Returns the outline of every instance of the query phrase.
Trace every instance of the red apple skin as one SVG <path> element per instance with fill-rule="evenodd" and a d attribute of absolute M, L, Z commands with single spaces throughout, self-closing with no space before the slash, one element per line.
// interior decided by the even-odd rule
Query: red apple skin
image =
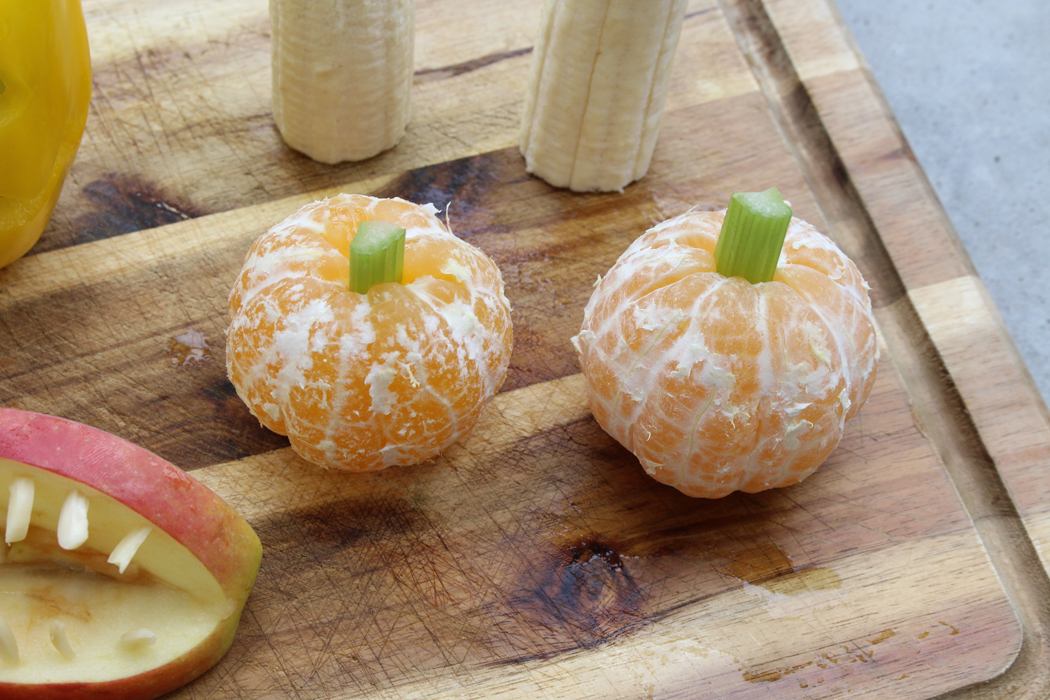
<path fill-rule="evenodd" d="M 56 416 L 0 407 L 0 456 L 72 479 L 111 496 L 154 524 L 192 552 L 214 576 L 229 600 L 230 613 L 205 641 L 183 656 L 163 666 L 138 675 L 102 683 L 28 684 L 0 684 L 0 698 L 15 700 L 88 699 L 151 700 L 185 684 L 207 671 L 228 651 L 237 629 L 240 616 L 261 564 L 262 546 L 254 530 L 219 496 L 184 471 L 143 448 L 104 431 Z"/>

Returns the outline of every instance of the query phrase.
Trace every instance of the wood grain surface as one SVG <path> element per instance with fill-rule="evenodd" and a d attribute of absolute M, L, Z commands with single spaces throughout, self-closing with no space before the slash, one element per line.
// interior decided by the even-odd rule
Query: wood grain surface
<path fill-rule="evenodd" d="M 256 529 L 264 545 L 263 565 L 232 650 L 213 670 L 172 696 L 182 698 L 1050 698 L 1050 419 L 990 301 L 835 9 L 827 0 L 692 0 L 684 23 L 661 135 L 649 175 L 620 194 L 583 195 L 557 190 L 526 174 L 517 146 L 518 123 L 541 0 L 418 0 L 413 122 L 399 147 L 365 162 L 324 167 L 283 145 L 270 115 L 269 27 L 266 0 L 85 0 L 95 88 L 85 139 L 50 226 L 30 255 L 0 272 L 0 404 L 54 414 L 114 432 L 182 466 L 229 501 Z M 572 345 L 592 283 L 645 228 L 692 207 L 722 208 L 732 192 L 776 184 L 798 214 L 834 237 L 871 283 L 884 357 L 875 391 L 826 465 L 798 487 L 708 501 L 691 499 L 654 482 L 590 417 Z M 304 462 L 248 413 L 225 376 L 226 297 L 252 240 L 305 203 L 342 191 L 395 196 L 447 209 L 451 229 L 495 258 L 513 307 L 515 346 L 507 381 L 470 436 L 427 464 L 364 475 L 326 472 Z"/>

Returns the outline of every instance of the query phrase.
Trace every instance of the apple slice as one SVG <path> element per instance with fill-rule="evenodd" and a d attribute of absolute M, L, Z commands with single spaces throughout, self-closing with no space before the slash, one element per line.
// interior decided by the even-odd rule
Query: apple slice
<path fill-rule="evenodd" d="M 180 469 L 140 447 L 103 431 L 57 417 L 0 407 L 0 522 L 5 528 L 0 547 L 0 697 L 10 700 L 83 697 L 151 700 L 186 683 L 212 667 L 228 651 L 261 562 L 261 543 L 252 528 L 221 498 Z"/>

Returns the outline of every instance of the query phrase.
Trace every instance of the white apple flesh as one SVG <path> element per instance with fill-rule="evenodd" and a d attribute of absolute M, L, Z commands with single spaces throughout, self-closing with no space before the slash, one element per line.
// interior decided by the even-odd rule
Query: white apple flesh
<path fill-rule="evenodd" d="M 0 697 L 9 699 L 89 696 L 93 698 L 152 699 L 181 686 L 213 666 L 228 650 L 261 562 L 261 546 L 255 532 L 222 499 L 181 470 L 140 447 L 97 429 L 50 416 L 0 407 L 0 523 L 6 523 L 0 554 Z"/>

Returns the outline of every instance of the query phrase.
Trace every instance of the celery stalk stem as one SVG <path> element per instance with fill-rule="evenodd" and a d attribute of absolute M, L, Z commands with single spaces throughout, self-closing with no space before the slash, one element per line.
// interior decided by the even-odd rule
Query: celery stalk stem
<path fill-rule="evenodd" d="M 365 221 L 360 223 L 350 246 L 349 267 L 349 290 L 365 295 L 375 285 L 385 283 L 401 283 L 404 261 L 405 240 L 406 230 L 386 221 Z"/>
<path fill-rule="evenodd" d="M 774 277 L 786 234 L 792 215 L 791 207 L 784 201 L 776 188 L 771 188 L 763 192 L 733 193 L 726 213 L 715 252 L 716 271 L 727 277 L 742 277 L 753 284 L 771 281 Z"/>

